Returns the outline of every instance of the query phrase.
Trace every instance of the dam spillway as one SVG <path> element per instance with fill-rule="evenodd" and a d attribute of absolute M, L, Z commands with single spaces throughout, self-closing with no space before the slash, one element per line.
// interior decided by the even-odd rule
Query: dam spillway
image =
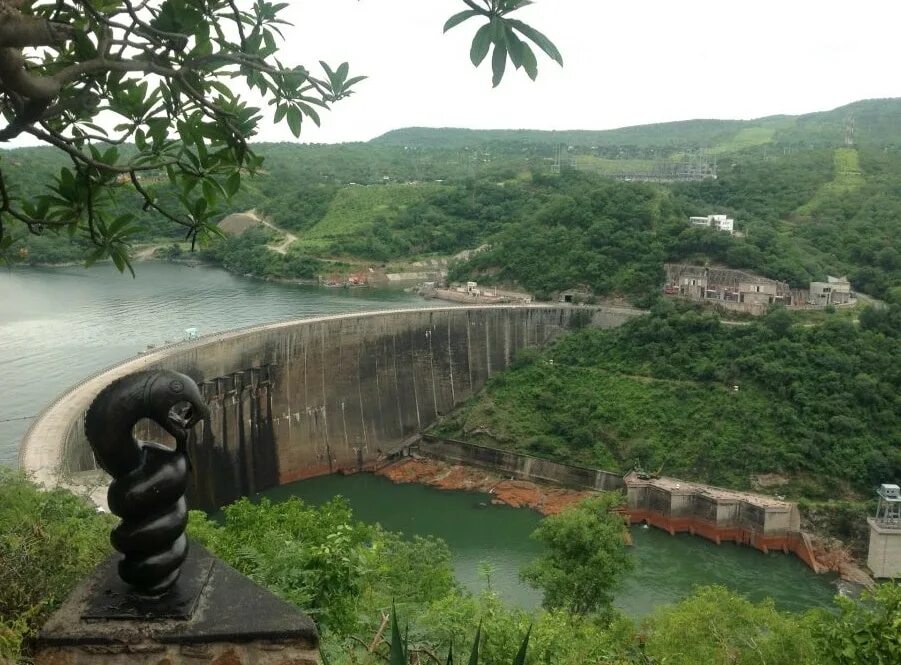
<path fill-rule="evenodd" d="M 202 423 L 191 456 L 197 472 L 189 496 L 192 507 L 211 509 L 280 484 L 337 471 L 364 469 L 384 453 L 423 429 L 476 393 L 492 375 L 508 368 L 521 349 L 545 346 L 590 311 L 592 325 L 609 329 L 643 313 L 639 310 L 611 307 L 531 306 L 461 307 L 385 311 L 294 320 L 222 333 L 157 349 L 88 378 L 60 397 L 39 415 L 21 442 L 20 465 L 38 481 L 52 486 L 96 467 L 83 432 L 84 412 L 98 392 L 116 378 L 137 371 L 156 368 L 182 371 L 199 383 L 210 406 L 210 417 Z M 157 438 L 155 430 L 138 427 L 138 438 Z"/>

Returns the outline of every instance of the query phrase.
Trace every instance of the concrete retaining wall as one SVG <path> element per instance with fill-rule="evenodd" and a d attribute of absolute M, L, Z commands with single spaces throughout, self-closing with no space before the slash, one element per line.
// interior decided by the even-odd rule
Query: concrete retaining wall
<path fill-rule="evenodd" d="M 455 440 L 423 435 L 420 445 L 420 450 L 424 455 L 447 461 L 485 468 L 514 476 L 518 479 L 548 482 L 571 487 L 595 490 L 611 491 L 623 488 L 624 482 L 622 476 L 611 472 L 559 463 L 536 457 Z"/>
<path fill-rule="evenodd" d="M 116 378 L 142 369 L 163 368 L 184 372 L 200 383 L 212 414 L 201 426 L 199 443 L 191 453 L 198 479 L 189 496 L 193 506 L 212 508 L 278 484 L 345 469 L 361 468 L 478 392 L 489 376 L 507 368 L 521 348 L 544 346 L 590 312 L 592 325 L 612 328 L 643 312 L 624 308 L 576 308 L 565 306 L 489 306 L 386 311 L 297 320 L 218 334 L 156 350 L 98 374 L 61 396 L 33 422 L 20 449 L 20 464 L 40 482 L 51 485 L 95 465 L 83 434 L 83 414 L 98 392 Z"/>

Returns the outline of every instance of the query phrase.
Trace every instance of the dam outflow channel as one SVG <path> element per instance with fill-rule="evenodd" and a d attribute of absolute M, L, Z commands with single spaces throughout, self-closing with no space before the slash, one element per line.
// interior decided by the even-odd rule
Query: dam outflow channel
<path fill-rule="evenodd" d="M 496 564 L 495 583 L 516 602 L 533 605 L 537 596 L 516 580 L 519 562 L 535 553 L 528 537 L 539 516 L 529 511 L 504 508 L 475 509 L 485 499 L 445 492 L 435 499 L 432 516 L 398 509 L 368 514 L 382 496 L 389 505 L 399 491 L 438 495 L 431 488 L 401 487 L 368 476 L 312 478 L 335 470 L 367 468 L 378 457 L 478 390 L 489 376 L 507 367 L 521 347 L 544 345 L 569 327 L 571 307 L 438 307 L 398 291 L 321 289 L 246 280 L 215 269 L 142 263 L 137 280 L 125 279 L 110 269 L 18 270 L 0 276 L 0 294 L 9 305 L 0 314 L 0 356 L 9 397 L 4 416 L 30 416 L 70 384 L 79 383 L 78 389 L 61 394 L 30 429 L 19 461 L 38 479 L 51 484 L 92 470 L 93 463 L 82 436 L 82 413 L 94 395 L 116 375 L 150 367 L 182 370 L 201 382 L 213 412 L 194 457 L 205 478 L 192 490 L 193 505 L 211 510 L 243 494 L 252 495 L 280 484 L 302 493 L 317 487 L 350 495 L 354 483 L 378 480 L 357 516 L 410 534 L 427 533 L 437 524 L 462 524 L 460 533 L 437 533 L 449 541 L 458 574 L 473 589 L 479 580 L 471 562 L 485 560 Z M 795 608 L 825 604 L 835 590 L 826 578 L 816 576 L 796 560 L 725 545 L 719 548 L 696 538 L 636 530 L 636 552 L 653 562 L 622 591 L 621 598 L 646 598 L 627 611 L 640 615 L 651 605 L 677 599 L 694 585 L 715 582 L 714 570 L 728 571 L 722 582 L 755 597 L 755 587 L 777 597 L 781 606 Z M 12 462 L 25 419 L 1 424 L 2 462 Z M 206 334 L 250 325 L 255 327 L 135 353 L 181 335 L 190 326 Z M 595 312 L 594 325 L 616 326 L 637 313 L 611 309 Z M 467 544 L 460 534 L 505 533 L 504 539 L 483 537 Z M 338 313 L 391 308 L 404 310 L 327 317 Z M 491 525 L 496 515 L 517 529 L 504 531 Z M 87 376 L 103 367 L 131 358 L 104 375 Z M 416 519 L 415 525 L 391 522 L 391 515 Z M 306 316 L 318 318 L 267 325 L 262 323 Z M 429 505 L 430 499 L 405 498 L 402 503 Z"/>
<path fill-rule="evenodd" d="M 332 475 L 310 479 L 269 490 L 264 494 L 277 501 L 294 495 L 316 506 L 339 494 L 349 500 L 357 520 L 380 523 L 384 528 L 413 536 L 437 536 L 448 542 L 456 578 L 471 592 L 483 591 L 490 582 L 491 588 L 507 601 L 527 609 L 541 604 L 541 594 L 518 579 L 519 569 L 541 552 L 540 545 L 529 538 L 542 516 L 532 510 L 491 504 L 491 497 L 482 493 L 442 490 L 416 484 L 394 484 L 386 478 L 371 474 L 357 474 L 348 476 Z M 771 596 L 779 609 L 794 611 L 828 606 L 837 590 L 828 577 L 815 574 L 798 559 L 780 552 L 765 554 L 748 547 L 727 543 L 720 545 L 686 534 L 671 535 L 659 529 L 634 526 L 630 529 L 634 546 L 630 549 L 636 565 L 615 595 L 615 605 L 629 616 L 642 618 L 659 605 L 673 603 L 688 595 L 696 585 L 722 584 L 756 602 Z"/>

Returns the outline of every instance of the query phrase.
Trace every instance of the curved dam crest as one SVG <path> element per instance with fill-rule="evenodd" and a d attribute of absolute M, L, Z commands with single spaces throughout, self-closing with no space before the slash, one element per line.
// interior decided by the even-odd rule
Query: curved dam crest
<path fill-rule="evenodd" d="M 158 368 L 182 371 L 199 383 L 210 406 L 210 417 L 199 426 L 199 436 L 191 452 L 197 480 L 188 493 L 191 507 L 211 509 L 280 484 L 342 470 L 358 470 L 371 466 L 382 454 L 404 442 L 476 393 L 492 375 L 508 368 L 520 349 L 544 346 L 571 327 L 574 313 L 592 312 L 591 326 L 613 328 L 644 312 L 627 308 L 529 305 L 464 307 L 382 311 L 295 320 L 222 333 L 162 348 L 123 363 L 89 379 L 64 394 L 40 414 L 22 440 L 19 464 L 39 482 L 52 486 L 67 482 L 73 475 L 96 468 L 83 431 L 84 412 L 99 391 L 116 378 L 140 370 Z M 138 437 L 163 440 L 157 427 L 138 427 Z"/>

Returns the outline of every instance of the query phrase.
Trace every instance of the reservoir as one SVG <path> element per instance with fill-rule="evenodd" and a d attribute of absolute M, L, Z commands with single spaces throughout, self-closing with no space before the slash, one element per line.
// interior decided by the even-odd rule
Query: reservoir
<path fill-rule="evenodd" d="M 273 283 L 240 277 L 217 268 L 152 262 L 135 264 L 137 278 L 117 272 L 111 264 L 89 268 L 17 269 L 0 271 L 0 378 L 4 385 L 0 421 L 0 464 L 15 464 L 19 442 L 33 416 L 64 390 L 90 374 L 135 355 L 150 346 L 183 339 L 185 328 L 196 328 L 199 335 L 286 319 L 368 310 L 435 306 L 430 302 L 397 289 L 360 288 L 348 289 Z"/>
<path fill-rule="evenodd" d="M 19 269 L 0 273 L 0 378 L 4 386 L 0 425 L 0 464 L 14 464 L 20 439 L 32 417 L 67 387 L 103 368 L 134 356 L 147 348 L 182 339 L 186 328 L 197 328 L 199 335 L 279 320 L 376 309 L 430 307 L 434 304 L 398 290 L 367 288 L 345 290 L 271 283 L 237 277 L 219 269 L 156 263 L 137 264 L 137 279 L 118 274 L 111 266 L 43 270 Z M 273 497 L 295 494 L 316 504 L 340 493 L 350 500 L 358 519 L 408 534 L 437 535 L 449 543 L 458 580 L 475 592 L 489 583 L 508 600 L 526 608 L 540 603 L 539 594 L 518 581 L 518 569 L 539 551 L 529 536 L 540 518 L 537 512 L 485 505 L 486 495 L 439 491 L 428 487 L 396 485 L 380 477 L 357 475 L 317 477 L 272 491 Z M 617 605 L 632 616 L 642 616 L 655 606 L 683 598 L 695 585 L 721 583 L 756 600 L 772 595 L 780 608 L 795 610 L 827 605 L 836 589 L 826 577 L 815 575 L 796 559 L 779 554 L 766 555 L 734 545 L 717 545 L 685 535 L 672 537 L 658 530 L 634 528 L 636 568 L 617 595 Z"/>
<path fill-rule="evenodd" d="M 532 510 L 490 505 L 490 496 L 479 493 L 441 490 L 421 485 L 395 484 L 385 478 L 369 474 L 323 476 L 276 488 L 264 493 L 275 501 L 294 495 L 316 506 L 339 494 L 348 499 L 359 521 L 380 523 L 386 529 L 412 535 L 440 536 L 450 547 L 455 577 L 473 593 L 486 588 L 486 570 L 490 572 L 491 588 L 508 601 L 526 609 L 540 605 L 541 594 L 519 580 L 518 569 L 541 553 L 540 545 L 528 538 L 542 517 Z M 671 535 L 656 528 L 631 527 L 635 567 L 616 594 L 615 605 L 631 617 L 641 618 L 660 605 L 673 603 L 690 594 L 696 585 L 722 584 L 756 602 L 772 596 L 778 609 L 795 611 L 828 606 L 837 591 L 829 576 L 815 574 L 795 557 L 778 553 L 764 554 L 751 548 L 728 543 L 720 545 L 686 534 Z"/>

